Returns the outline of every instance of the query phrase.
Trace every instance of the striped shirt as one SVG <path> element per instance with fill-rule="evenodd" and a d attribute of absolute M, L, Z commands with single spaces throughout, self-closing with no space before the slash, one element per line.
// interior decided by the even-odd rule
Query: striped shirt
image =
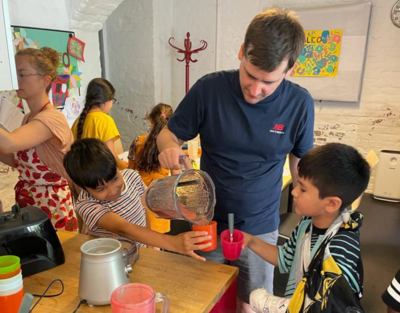
<path fill-rule="evenodd" d="M 391 283 L 388 287 L 386 291 L 382 294 L 382 299 L 387 306 L 396 311 L 400 312 L 400 269 L 396 274 Z"/>
<path fill-rule="evenodd" d="M 118 237 L 118 235 L 98 226 L 97 224 L 101 217 L 107 213 L 112 212 L 122 217 L 130 223 L 145 227 L 146 225 L 146 218 L 145 209 L 141 202 L 141 198 L 144 192 L 144 187 L 143 182 L 139 174 L 133 170 L 123 170 L 121 173 L 125 183 L 125 188 L 118 200 L 114 201 L 99 201 L 83 189 L 76 203 L 76 210 L 87 226 L 90 235 L 104 237 Z M 145 246 L 143 243 L 133 242 L 140 246 Z"/>
<path fill-rule="evenodd" d="M 333 258 L 343 273 L 353 292 L 360 299 L 362 295 L 363 274 L 362 263 L 360 253 L 359 232 L 358 230 L 350 231 L 343 228 L 340 228 L 329 244 L 329 249 Z M 288 240 L 279 249 L 278 259 L 279 265 L 279 269 L 281 273 L 288 273 L 291 269 L 297 244 L 301 244 L 301 242 L 297 243 L 298 237 L 298 231 L 300 224 L 310 219 L 305 217 L 295 229 Z M 312 225 L 313 232 L 311 238 L 311 251 L 313 250 L 318 240 L 321 241 L 327 229 L 320 229 Z M 291 286 L 287 286 L 285 297 L 293 294 L 296 287 L 294 281 Z M 308 232 L 310 227 L 305 231 Z M 313 255 L 311 252 L 311 258 Z"/>

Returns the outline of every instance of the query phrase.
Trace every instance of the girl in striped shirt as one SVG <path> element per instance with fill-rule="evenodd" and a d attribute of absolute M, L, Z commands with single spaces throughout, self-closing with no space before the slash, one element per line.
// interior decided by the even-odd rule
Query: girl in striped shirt
<path fill-rule="evenodd" d="M 71 150 L 64 156 L 64 166 L 69 176 L 75 184 L 83 189 L 76 203 L 76 210 L 87 226 L 90 234 L 96 236 L 119 236 L 127 238 L 139 245 L 146 245 L 158 247 L 188 255 L 201 260 L 206 260 L 196 254 L 193 251 L 206 248 L 212 244 L 197 244 L 212 238 L 205 232 L 194 231 L 172 236 L 158 233 L 146 227 L 147 223 L 145 209 L 141 202 L 144 191 L 144 185 L 140 176 L 136 171 L 127 169 L 119 172 L 115 158 L 104 142 L 98 139 L 87 138 L 78 140 L 71 146 Z"/>

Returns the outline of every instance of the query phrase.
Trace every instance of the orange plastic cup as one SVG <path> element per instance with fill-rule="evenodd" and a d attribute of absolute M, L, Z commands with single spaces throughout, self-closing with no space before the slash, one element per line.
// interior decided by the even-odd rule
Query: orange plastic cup
<path fill-rule="evenodd" d="M 21 270 L 21 268 L 19 265 L 18 268 L 8 273 L 1 274 L 0 272 L 0 279 L 7 279 L 15 276 L 19 274 Z"/>
<path fill-rule="evenodd" d="M 4 313 L 16 313 L 18 312 L 22 302 L 24 295 L 24 290 L 22 286 L 21 289 L 18 291 L 12 294 L 6 295 L 0 295 L 0 304 L 1 312 Z"/>
<path fill-rule="evenodd" d="M 217 248 L 217 222 L 213 221 L 212 221 L 207 225 L 201 226 L 193 225 L 193 230 L 196 231 L 207 231 L 209 236 L 211 236 L 211 239 L 198 243 L 199 244 L 205 244 L 211 242 L 212 244 L 211 246 L 201 250 L 206 252 L 211 251 Z"/>

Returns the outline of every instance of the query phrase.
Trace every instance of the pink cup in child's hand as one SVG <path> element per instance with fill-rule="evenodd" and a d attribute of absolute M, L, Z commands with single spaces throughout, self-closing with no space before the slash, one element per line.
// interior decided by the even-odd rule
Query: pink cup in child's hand
<path fill-rule="evenodd" d="M 233 240 L 231 243 L 230 239 L 230 235 L 229 230 L 226 230 L 221 233 L 220 238 L 221 236 L 221 241 L 223 253 L 224 257 L 228 260 L 237 260 L 240 256 L 242 248 L 244 237 L 243 233 L 238 230 L 234 229 L 233 232 Z"/>

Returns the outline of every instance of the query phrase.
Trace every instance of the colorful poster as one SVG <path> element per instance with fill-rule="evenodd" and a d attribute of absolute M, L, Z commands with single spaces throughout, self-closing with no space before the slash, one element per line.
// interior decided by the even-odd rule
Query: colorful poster
<path fill-rule="evenodd" d="M 59 74 L 63 74 L 64 68 L 69 68 L 71 65 L 74 69 L 74 72 L 78 70 L 78 63 L 76 58 L 69 55 L 68 50 L 68 44 L 69 36 L 72 32 L 53 30 L 22 27 L 13 26 L 12 28 L 14 36 L 14 44 L 16 47 L 16 52 L 22 48 L 32 47 L 41 48 L 47 46 L 52 48 L 59 52 L 60 57 Z"/>
<path fill-rule="evenodd" d="M 60 61 L 58 71 L 60 75 L 59 79 L 53 82 L 52 89 L 53 94 L 51 99 L 54 106 L 57 107 L 64 106 L 65 100 L 69 93 L 69 90 L 73 88 L 80 88 L 81 74 L 78 68 L 78 59 L 68 53 L 68 44 L 70 35 L 74 36 L 74 32 L 33 28 L 26 27 L 12 26 L 12 28 L 14 39 L 15 52 L 21 49 L 30 47 L 39 49 L 46 46 L 53 48 L 59 53 Z M 62 89 L 63 83 L 67 88 L 68 90 Z"/>
<path fill-rule="evenodd" d="M 293 71 L 293 76 L 310 77 L 333 77 L 338 75 L 338 69 L 340 52 L 343 30 L 306 30 L 306 40 L 304 48 L 295 65 Z"/>

